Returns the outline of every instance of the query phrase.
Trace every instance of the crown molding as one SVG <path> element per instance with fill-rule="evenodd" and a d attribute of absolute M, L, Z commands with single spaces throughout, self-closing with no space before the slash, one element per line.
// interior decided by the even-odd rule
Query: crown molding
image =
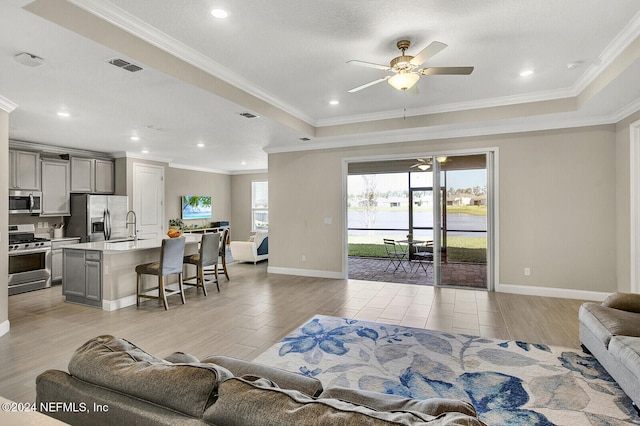
<path fill-rule="evenodd" d="M 4 110 L 5 112 L 10 113 L 14 111 L 18 106 L 18 105 L 7 98 L 4 97 L 0 95 L 0 109 Z"/>
<path fill-rule="evenodd" d="M 596 62 L 584 73 L 572 88 L 573 96 L 577 96 L 605 70 L 610 66 L 613 62 L 640 34 L 640 13 L 639 11 L 609 44 L 603 51 Z"/>
<path fill-rule="evenodd" d="M 58 146 L 51 145 L 33 142 L 10 139 L 9 142 L 9 148 L 14 149 L 19 149 L 59 155 L 66 155 L 82 157 L 100 158 L 111 159 L 115 158 L 112 154 L 108 153 Z"/>
<path fill-rule="evenodd" d="M 336 137 L 320 141 L 315 140 L 313 144 L 292 147 L 282 146 L 268 146 L 263 149 L 269 154 L 342 148 L 395 143 L 474 137 L 553 130 L 616 124 L 618 116 L 623 114 L 616 114 L 604 117 L 567 117 L 565 113 L 552 116 L 545 116 L 542 121 L 514 119 L 506 121 L 502 120 L 482 123 L 472 123 L 470 127 L 463 128 L 459 125 L 436 126 L 429 128 L 414 128 L 409 131 L 405 130 L 382 132 L 374 134 L 359 134 L 355 136 Z"/>
<path fill-rule="evenodd" d="M 274 95 L 238 75 L 222 65 L 134 16 L 123 9 L 105 0 L 67 0 L 72 4 L 164 51 L 228 83 L 273 106 L 278 108 L 307 123 L 313 125 L 314 120 L 302 111 L 284 102 Z"/>
<path fill-rule="evenodd" d="M 229 170 L 215 169 L 212 168 L 198 167 L 186 164 L 173 163 L 169 162 L 168 167 L 173 168 L 187 170 L 203 172 L 221 174 L 228 175 L 232 173 Z"/>
<path fill-rule="evenodd" d="M 270 104 L 315 127 L 322 127 L 398 118 L 407 114 L 397 111 L 387 111 L 371 114 L 364 114 L 328 119 L 316 120 L 305 113 L 236 74 L 227 68 L 164 33 L 117 6 L 105 0 L 66 0 L 71 3 L 96 16 L 204 71 Z M 448 112 L 541 101 L 545 101 L 577 96 L 607 68 L 640 34 L 640 11 L 629 22 L 604 50 L 596 63 L 592 64 L 570 88 L 465 102 L 447 104 L 416 109 L 411 111 L 409 116 Z"/>

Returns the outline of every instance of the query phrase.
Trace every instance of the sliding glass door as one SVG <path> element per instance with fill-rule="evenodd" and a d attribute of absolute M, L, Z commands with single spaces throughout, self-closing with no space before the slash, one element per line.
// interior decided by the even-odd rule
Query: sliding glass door
<path fill-rule="evenodd" d="M 442 156 L 427 156 L 417 159 L 405 159 L 350 163 L 348 168 L 347 191 L 348 195 L 347 222 L 350 278 L 385 280 L 393 282 L 409 282 L 421 285 L 431 285 L 482 288 L 490 287 L 492 270 L 490 266 L 491 238 L 491 153 Z M 384 261 L 387 255 L 383 239 L 392 239 L 406 248 L 411 255 L 401 271 L 390 273 Z M 429 253 L 413 256 L 414 251 L 422 249 Z M 380 270 L 376 270 L 376 258 L 381 265 Z"/>
<path fill-rule="evenodd" d="M 443 190 L 434 197 L 434 223 L 439 232 L 434 238 L 434 255 L 435 284 L 442 286 L 469 287 L 487 289 L 489 281 L 488 256 L 489 243 L 488 194 L 487 154 L 436 157 L 434 163 L 434 172 L 438 173 L 435 180 Z"/>

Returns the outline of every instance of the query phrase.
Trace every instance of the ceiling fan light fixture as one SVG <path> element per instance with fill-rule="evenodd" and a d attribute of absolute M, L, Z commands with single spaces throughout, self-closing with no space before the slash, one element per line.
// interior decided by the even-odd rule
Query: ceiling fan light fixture
<path fill-rule="evenodd" d="M 431 166 L 428 164 L 421 164 L 417 166 L 418 169 L 422 171 L 426 171 L 430 169 Z"/>
<path fill-rule="evenodd" d="M 393 87 L 398 90 L 404 91 L 414 86 L 420 78 L 419 74 L 413 73 L 398 73 L 391 77 L 387 80 L 389 84 Z"/>

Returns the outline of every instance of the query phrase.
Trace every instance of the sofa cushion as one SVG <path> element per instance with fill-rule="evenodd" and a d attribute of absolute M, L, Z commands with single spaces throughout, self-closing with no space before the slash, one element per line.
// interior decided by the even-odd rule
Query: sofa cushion
<path fill-rule="evenodd" d="M 164 360 L 175 364 L 180 363 L 198 363 L 199 361 L 195 356 L 181 352 L 175 352 L 164 358 Z"/>
<path fill-rule="evenodd" d="M 421 400 L 412 399 L 400 396 L 362 390 L 339 387 L 331 387 L 324 391 L 318 398 L 330 398 L 337 399 L 359 405 L 363 405 L 379 411 L 416 411 L 433 416 L 437 416 L 449 412 L 457 412 L 476 417 L 477 413 L 473 405 L 467 402 L 455 399 L 433 398 Z"/>
<path fill-rule="evenodd" d="M 266 365 L 242 360 L 225 356 L 216 355 L 204 358 L 201 362 L 209 362 L 225 368 L 231 372 L 234 376 L 241 376 L 250 375 L 264 377 L 276 383 L 279 387 L 289 389 L 297 390 L 311 396 L 318 396 L 323 390 L 322 384 L 318 379 L 278 368 Z"/>
<path fill-rule="evenodd" d="M 293 424 L 297 426 L 316 425 L 459 425 L 473 426 L 484 424 L 476 418 L 460 413 L 449 413 L 436 417 L 409 411 L 384 412 L 334 399 L 316 399 L 297 391 L 281 389 L 253 377 L 245 376 L 245 378 L 232 378 L 222 383 L 219 388 L 219 397 L 215 404 L 208 408 L 203 419 L 209 422 L 230 426 L 239 425 L 274 425 Z"/>
<path fill-rule="evenodd" d="M 614 336 L 611 340 L 609 346 L 609 351 L 631 374 L 635 375 L 635 379 L 636 383 L 640 383 L 640 338 L 625 336 Z"/>
<path fill-rule="evenodd" d="M 268 254 L 268 236 L 266 236 L 257 248 L 257 255 L 264 255 Z"/>
<path fill-rule="evenodd" d="M 581 305 L 579 312 L 579 320 L 602 342 L 605 347 L 608 347 L 611 337 L 617 335 L 640 337 L 640 315 L 633 313 L 600 305 L 595 303 L 588 302 Z"/>
<path fill-rule="evenodd" d="M 215 399 L 218 386 L 224 380 L 233 376 L 229 371 L 221 367 L 207 363 L 176 364 L 154 357 L 126 340 L 110 336 L 100 336 L 90 340 L 76 350 L 69 363 L 69 373 L 80 380 L 120 392 L 196 417 L 201 417 L 204 411 Z"/>
<path fill-rule="evenodd" d="M 640 313 L 640 294 L 628 293 L 616 292 L 607 297 L 603 302 L 602 305 L 603 306 L 630 312 Z"/>

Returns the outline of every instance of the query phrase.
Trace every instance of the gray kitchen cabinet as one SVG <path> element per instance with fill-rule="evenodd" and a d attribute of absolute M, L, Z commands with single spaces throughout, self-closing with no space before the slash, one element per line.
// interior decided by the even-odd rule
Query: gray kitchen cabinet
<path fill-rule="evenodd" d="M 80 242 L 80 238 L 69 238 L 61 240 L 52 240 L 51 245 L 51 254 L 52 258 L 51 267 L 51 282 L 61 282 L 63 275 L 63 251 L 62 247 L 68 245 L 73 244 L 77 244 Z"/>
<path fill-rule="evenodd" d="M 95 193 L 102 193 L 113 194 L 115 191 L 115 166 L 113 161 L 95 159 Z"/>
<path fill-rule="evenodd" d="M 41 187 L 40 168 L 40 154 L 36 152 L 13 150 L 9 150 L 9 189 L 20 190 L 33 190 L 40 191 Z"/>
<path fill-rule="evenodd" d="M 42 175 L 42 211 L 40 216 L 65 216 L 70 215 L 70 183 L 69 162 L 65 160 L 49 159 L 42 159 L 41 163 L 42 167 L 41 177 Z"/>
<path fill-rule="evenodd" d="M 98 193 L 113 194 L 115 191 L 115 169 L 113 161 L 78 157 L 71 157 L 71 192 L 80 193 Z"/>
<path fill-rule="evenodd" d="M 63 249 L 63 263 L 62 292 L 68 302 L 78 303 L 92 306 L 101 307 L 102 303 L 102 260 L 101 251 L 87 250 Z"/>

